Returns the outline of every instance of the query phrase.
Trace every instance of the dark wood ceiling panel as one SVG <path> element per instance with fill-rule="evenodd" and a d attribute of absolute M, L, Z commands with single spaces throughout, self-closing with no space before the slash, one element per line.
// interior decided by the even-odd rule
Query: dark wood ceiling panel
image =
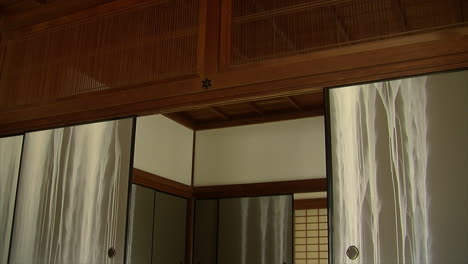
<path fill-rule="evenodd" d="M 236 65 L 263 61 L 282 57 L 307 53 L 315 50 L 346 45 L 350 45 L 360 42 L 392 37 L 396 35 L 413 34 L 423 30 L 430 31 L 466 23 L 466 0 L 316 0 L 232 0 L 232 18 L 230 22 L 230 32 L 225 34 L 225 38 L 230 39 L 231 44 L 225 51 L 228 58 L 227 63 Z"/>
<path fill-rule="evenodd" d="M 250 101 L 246 102 L 209 107 L 187 111 L 178 112 L 167 114 L 165 116 L 181 124 L 194 130 L 202 130 L 253 124 L 282 121 L 324 115 L 323 92 L 305 94 L 273 98 L 262 100 Z"/>
<path fill-rule="evenodd" d="M 224 113 L 230 116 L 234 117 L 247 115 L 251 115 L 254 110 L 250 103 L 237 103 L 239 104 L 234 104 L 228 105 L 218 106 L 218 109 L 222 110 Z"/>
<path fill-rule="evenodd" d="M 323 105 L 323 93 L 309 93 L 305 94 L 297 95 L 289 97 L 292 99 L 297 103 L 301 105 L 303 109 L 308 109 Z"/>
<path fill-rule="evenodd" d="M 109 14 L 91 17 L 66 24 L 53 25 L 43 30 L 39 27 L 26 35 L 10 39 L 7 44 L 4 66 L 0 81 L 0 85 L 7 96 L 0 99 L 1 107 L 35 105 L 87 93 L 151 83 L 195 74 L 196 70 L 198 19 L 198 0 L 148 0 L 140 1 L 140 5 L 114 10 Z"/>
<path fill-rule="evenodd" d="M 281 111 L 287 111 L 296 110 L 296 109 L 288 100 L 288 99 L 281 97 L 277 98 L 258 101 L 254 102 L 260 110 L 264 113 L 274 112 Z"/>
<path fill-rule="evenodd" d="M 198 109 L 187 111 L 181 112 L 186 114 L 186 116 L 190 118 L 193 122 L 194 123 L 208 121 L 214 121 L 223 120 L 218 115 L 208 108 L 201 108 L 203 109 Z"/>

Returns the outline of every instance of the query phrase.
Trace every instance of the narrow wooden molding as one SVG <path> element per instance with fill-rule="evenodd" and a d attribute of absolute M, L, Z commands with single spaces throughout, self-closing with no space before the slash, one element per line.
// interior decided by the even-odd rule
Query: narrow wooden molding
<path fill-rule="evenodd" d="M 195 198 L 199 199 L 210 198 L 243 197 L 253 196 L 274 195 L 299 193 L 312 192 L 322 192 L 327 190 L 327 186 L 326 179 L 321 179 L 299 180 L 287 181 L 271 182 L 247 184 L 227 185 L 206 186 L 200 187 L 192 187 L 139 169 L 133 168 L 133 183 L 148 187 L 159 191 L 179 196 L 190 199 Z"/>
<path fill-rule="evenodd" d="M 321 192 L 327 190 L 327 186 L 326 179 L 312 179 L 308 180 L 284 181 L 279 182 L 257 183 L 249 184 L 227 185 L 194 187 L 194 197 L 199 199 L 216 198 L 245 197 L 252 196 L 277 195 L 281 195 L 297 193 L 312 192 Z"/>
<path fill-rule="evenodd" d="M 305 209 L 318 209 L 327 208 L 327 199 L 325 198 L 318 198 L 314 199 L 304 199 L 294 200 L 294 209 L 298 210 Z"/>
<path fill-rule="evenodd" d="M 173 181 L 157 175 L 134 168 L 133 171 L 133 183 L 148 187 L 163 192 L 186 198 L 192 198 L 193 194 L 192 187 L 178 182 Z"/>

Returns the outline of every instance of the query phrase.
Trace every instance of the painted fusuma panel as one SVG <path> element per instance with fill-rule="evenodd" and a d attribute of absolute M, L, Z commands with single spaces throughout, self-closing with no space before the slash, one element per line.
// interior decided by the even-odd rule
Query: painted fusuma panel
<path fill-rule="evenodd" d="M 467 195 L 468 185 L 468 121 L 468 71 L 446 73 L 339 88 L 329 89 L 331 145 L 333 218 L 332 223 L 332 239 L 334 263 L 464 263 L 468 257 L 468 227 Z M 350 246 L 355 246 L 361 251 L 357 259 L 351 260 L 345 253 Z"/>

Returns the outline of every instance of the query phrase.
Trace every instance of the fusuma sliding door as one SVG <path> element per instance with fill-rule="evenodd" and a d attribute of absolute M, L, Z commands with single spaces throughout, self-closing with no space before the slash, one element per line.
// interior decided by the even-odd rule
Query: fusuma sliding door
<path fill-rule="evenodd" d="M 217 263 L 222 264 L 293 264 L 293 230 L 292 226 L 293 212 L 293 202 L 292 195 L 278 195 L 276 196 L 250 197 L 219 199 L 219 206 L 218 240 Z"/>
<path fill-rule="evenodd" d="M 167 264 L 165 263 L 181 264 L 185 263 L 186 225 L 187 199 L 164 193 L 145 187 L 133 184 L 130 216 L 128 247 L 127 264 Z"/>
<path fill-rule="evenodd" d="M 11 233 L 13 218 L 17 186 L 19 169 L 20 164 L 23 136 L 0 138 L 0 263 L 7 263 L 8 253 L 10 245 Z"/>
<path fill-rule="evenodd" d="M 90 264 L 123 263 L 124 257 L 127 207 L 133 126 L 133 119 L 118 120 L 26 133 L 21 167 L 10 257 L 10 264 Z"/>
<path fill-rule="evenodd" d="M 328 150 L 329 174 L 332 190 L 332 246 L 334 263 L 364 263 L 368 264 L 403 263 L 411 264 L 468 263 L 468 209 L 468 71 L 459 71 L 331 89 L 327 90 L 329 107 L 327 121 L 329 129 L 328 135 L 330 146 Z"/>

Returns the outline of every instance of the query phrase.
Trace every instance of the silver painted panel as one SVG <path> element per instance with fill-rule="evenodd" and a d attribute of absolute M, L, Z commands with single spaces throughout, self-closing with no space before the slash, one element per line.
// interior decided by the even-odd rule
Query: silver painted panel
<path fill-rule="evenodd" d="M 35 132 L 26 134 L 21 168 L 11 252 L 11 264 L 90 264 L 123 263 L 124 257 L 125 234 L 132 133 L 132 118 Z M 117 250 L 114 258 L 108 258 L 108 250 L 111 246 Z"/>
<path fill-rule="evenodd" d="M 0 138 L 0 263 L 7 263 L 8 254 L 10 243 L 12 223 L 18 179 L 19 170 L 21 155 L 23 136 L 12 137 Z"/>
<path fill-rule="evenodd" d="M 220 199 L 219 204 L 218 263 L 229 264 L 293 264 L 293 259 L 292 246 L 293 242 L 292 233 L 292 195 L 285 195 L 281 196 L 270 196 L 247 198 L 238 198 Z"/>
<path fill-rule="evenodd" d="M 468 146 L 468 71 L 461 71 L 331 89 L 330 102 L 331 144 L 333 183 L 333 239 L 334 263 L 396 263 L 400 264 L 439 263 L 466 263 L 468 256 L 468 229 L 466 225 L 468 221 L 468 193 Z M 361 252 L 356 260 L 350 260 L 345 253 L 348 247 L 355 245 Z"/>
<path fill-rule="evenodd" d="M 153 251 L 153 264 L 181 264 L 185 263 L 186 223 L 187 199 L 160 192 L 156 192 L 155 207 Z"/>
<path fill-rule="evenodd" d="M 217 247 L 218 239 L 217 235 L 218 229 L 218 199 L 212 199 L 210 200 L 196 200 L 195 204 L 194 223 L 194 231 L 193 254 L 194 264 L 217 264 Z"/>
<path fill-rule="evenodd" d="M 133 184 L 132 187 L 132 196 L 129 217 L 129 233 L 127 249 L 127 264 L 151 264 L 153 253 L 153 221 L 154 215 L 155 191 L 152 189 Z"/>

